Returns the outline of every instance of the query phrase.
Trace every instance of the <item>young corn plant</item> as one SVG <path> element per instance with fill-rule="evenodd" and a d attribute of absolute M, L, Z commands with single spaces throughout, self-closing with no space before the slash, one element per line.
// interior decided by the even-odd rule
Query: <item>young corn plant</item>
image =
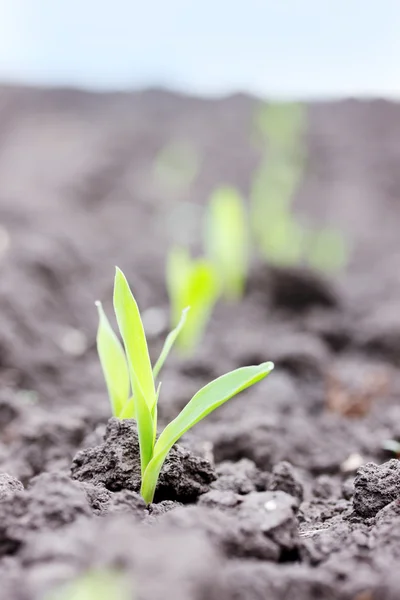
<path fill-rule="evenodd" d="M 341 233 L 332 229 L 324 229 L 320 230 L 303 226 L 293 214 L 292 203 L 303 177 L 306 156 L 303 138 L 306 125 L 306 112 L 303 105 L 295 103 L 265 105 L 256 116 L 256 123 L 258 136 L 267 148 L 267 156 L 262 161 L 253 179 L 251 197 L 252 230 L 261 253 L 267 262 L 281 267 L 294 266 L 305 264 L 318 271 L 339 271 L 345 267 L 347 260 L 347 246 Z"/>
<path fill-rule="evenodd" d="M 211 196 L 206 216 L 205 224 L 204 239 L 207 255 L 214 265 L 220 280 L 223 294 L 228 301 L 238 301 L 242 296 L 244 291 L 248 268 L 250 246 L 248 217 L 244 202 L 238 191 L 233 187 L 224 186 L 215 190 Z"/>
<path fill-rule="evenodd" d="M 137 423 L 140 451 L 141 473 L 141 494 L 146 503 L 152 503 L 161 468 L 172 446 L 179 440 L 181 436 L 201 420 L 232 397 L 266 377 L 273 370 L 273 363 L 266 362 L 256 366 L 246 366 L 228 373 L 216 379 L 199 390 L 192 398 L 175 419 L 169 423 L 157 438 L 157 406 L 160 390 L 160 384 L 156 384 L 157 377 L 174 342 L 185 324 L 185 312 L 175 330 L 171 332 L 167 338 L 160 356 L 153 369 L 151 365 L 147 343 L 139 310 L 124 274 L 117 267 L 114 286 L 114 308 L 119 329 L 123 342 L 123 347 L 112 328 L 99 302 L 97 302 L 99 313 L 99 323 L 97 339 L 98 351 L 107 387 L 114 416 L 121 418 L 135 418 Z"/>
<path fill-rule="evenodd" d="M 256 119 L 257 132 L 268 150 L 253 178 L 251 193 L 251 209 L 253 233 L 261 253 L 268 262 L 282 266 L 289 266 L 297 264 L 301 261 L 303 249 L 303 229 L 293 216 L 292 209 L 293 198 L 301 182 L 304 168 L 304 151 L 302 141 L 302 136 L 305 124 L 305 116 L 304 107 L 300 104 L 269 104 L 262 108 Z"/>
<path fill-rule="evenodd" d="M 83 574 L 68 584 L 62 586 L 57 590 L 46 596 L 46 600 L 131 600 L 132 596 L 132 590 L 126 577 L 121 573 L 108 570 L 93 570 Z"/>
<path fill-rule="evenodd" d="M 302 139 L 305 129 L 305 109 L 304 104 L 297 102 L 272 102 L 270 103 L 263 103 L 260 109 L 255 115 L 256 134 L 262 144 L 267 143 L 274 154 L 283 154 L 287 157 L 289 154 L 293 158 L 300 159 L 302 154 Z"/>
<path fill-rule="evenodd" d="M 177 347 L 183 355 L 191 355 L 200 342 L 220 293 L 220 284 L 217 272 L 212 262 L 204 258 L 192 259 L 185 247 L 174 247 L 168 255 L 166 270 L 166 282 L 171 308 L 171 324 L 173 328 L 179 324 L 182 312 L 186 307 L 190 306 L 190 310 L 186 316 L 185 327 L 181 330 L 177 339 Z"/>

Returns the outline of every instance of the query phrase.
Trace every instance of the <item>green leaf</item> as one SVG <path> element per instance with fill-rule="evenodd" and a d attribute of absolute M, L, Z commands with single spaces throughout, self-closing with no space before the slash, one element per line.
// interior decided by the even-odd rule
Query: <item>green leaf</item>
<path fill-rule="evenodd" d="M 182 330 L 176 344 L 185 352 L 192 352 L 198 345 L 203 335 L 215 304 L 219 295 L 220 287 L 217 274 L 212 264 L 204 259 L 199 259 L 193 263 L 193 267 L 190 274 L 184 296 L 185 302 L 185 306 L 190 306 L 190 311 L 187 316 L 185 328 Z"/>
<path fill-rule="evenodd" d="M 133 418 L 136 419 L 135 401 L 134 400 L 133 396 L 131 396 L 125 404 L 122 409 L 119 416 L 120 419 L 129 419 Z"/>
<path fill-rule="evenodd" d="M 385 440 L 382 444 L 382 448 L 396 455 L 400 455 L 400 444 L 398 441 L 391 439 L 387 439 L 389 440 Z"/>
<path fill-rule="evenodd" d="M 136 385 L 137 394 L 135 397 L 135 408 L 140 450 L 141 468 L 142 478 L 148 464 L 152 458 L 153 452 L 156 424 L 153 421 L 152 412 L 150 409 L 141 389 L 140 384 Z M 153 410 L 156 410 L 156 402 L 153 406 Z M 155 419 L 157 417 L 155 411 Z"/>
<path fill-rule="evenodd" d="M 206 416 L 225 402 L 240 392 L 266 377 L 273 370 L 273 363 L 267 362 L 257 366 L 243 367 L 219 377 L 198 391 L 180 413 L 164 430 L 159 437 L 155 445 L 152 458 L 142 478 L 142 485 L 141 492 L 142 496 L 147 503 L 152 502 L 159 474 L 166 457 L 173 444 L 187 431 Z"/>
<path fill-rule="evenodd" d="M 133 296 L 128 283 L 124 275 L 120 269 L 116 268 L 115 282 L 114 287 L 114 308 L 119 328 L 124 344 L 129 366 L 133 394 L 135 403 L 136 403 L 138 395 L 142 394 L 151 411 L 156 399 L 154 382 L 145 333 L 137 304 Z"/>
<path fill-rule="evenodd" d="M 265 237 L 269 234 L 273 234 L 275 227 L 279 225 L 284 214 L 291 218 L 291 208 L 295 192 L 301 182 L 302 172 L 297 166 L 280 159 L 276 160 L 269 157 L 268 163 L 262 163 L 253 178 L 251 193 L 251 225 L 258 242 L 262 247 Z"/>
<path fill-rule="evenodd" d="M 208 256 L 216 267 L 221 281 L 222 281 L 225 294 L 228 300 L 235 300 L 240 298 L 243 294 L 249 259 L 248 219 L 243 199 L 235 188 L 225 186 L 215 190 L 211 197 L 208 210 L 206 215 L 205 240 Z"/>
<path fill-rule="evenodd" d="M 160 381 L 157 388 L 156 397 L 156 401 L 153 407 L 151 414 L 152 419 L 153 423 L 153 441 L 152 439 L 153 449 L 156 441 L 157 432 L 158 410 L 158 404 L 159 396 L 161 388 L 161 383 Z"/>
<path fill-rule="evenodd" d="M 256 126 L 257 130 L 270 145 L 285 151 L 292 148 L 303 134 L 306 122 L 306 106 L 300 103 L 283 103 L 281 102 L 273 103 L 263 104 L 260 111 L 256 114 Z"/>
<path fill-rule="evenodd" d="M 45 600 L 108 600 L 113 599 L 124 600 L 128 600 L 132 598 L 132 589 L 125 574 L 114 571 L 104 569 L 101 571 L 90 571 L 78 577 L 73 581 L 46 595 Z"/>
<path fill-rule="evenodd" d="M 166 339 L 163 347 L 159 357 L 153 369 L 153 375 L 155 381 L 158 376 L 160 371 L 164 364 L 174 344 L 186 321 L 186 317 L 188 310 L 189 312 L 190 307 L 186 307 L 182 312 L 180 320 L 178 324 L 168 335 Z"/>
<path fill-rule="evenodd" d="M 171 305 L 171 316 L 173 327 L 177 324 L 183 310 L 189 306 L 191 311 L 187 314 L 185 325 L 176 341 L 177 346 L 183 353 L 189 353 L 197 346 L 205 329 L 220 291 L 220 287 L 216 271 L 211 262 L 204 259 L 192 260 L 186 250 L 181 248 L 176 248 L 169 254 L 167 265 L 167 284 Z"/>
<path fill-rule="evenodd" d="M 102 307 L 101 302 L 97 301 L 96 304 L 99 316 L 99 322 L 97 334 L 97 348 L 101 364 L 109 395 L 113 415 L 118 418 L 129 397 L 130 387 L 129 373 L 125 355 L 123 348 L 112 328 Z"/>

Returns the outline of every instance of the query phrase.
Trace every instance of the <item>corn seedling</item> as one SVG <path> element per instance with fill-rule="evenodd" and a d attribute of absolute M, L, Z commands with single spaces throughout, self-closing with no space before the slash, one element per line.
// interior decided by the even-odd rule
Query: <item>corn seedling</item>
<path fill-rule="evenodd" d="M 166 272 L 166 283 L 171 306 L 171 321 L 173 328 L 178 325 L 182 312 L 186 307 L 191 306 L 186 318 L 185 326 L 180 333 L 176 345 L 183 354 L 191 354 L 198 345 L 202 337 L 220 292 L 220 286 L 216 270 L 211 262 L 205 258 L 192 259 L 185 248 L 178 247 L 171 250 L 168 256 Z"/>
<path fill-rule="evenodd" d="M 249 233 L 247 213 L 243 199 L 234 187 L 220 187 L 211 196 L 206 216 L 204 239 L 208 257 L 214 265 L 221 283 L 222 290 L 227 300 L 236 300 L 240 298 L 244 291 L 249 259 Z"/>
<path fill-rule="evenodd" d="M 265 259 L 277 265 L 291 265 L 301 261 L 303 234 L 302 229 L 292 216 L 291 206 L 294 195 L 301 181 L 303 171 L 301 143 L 305 120 L 303 107 L 299 104 L 269 104 L 263 108 L 257 116 L 256 126 L 268 149 L 267 159 L 263 159 L 254 177 L 251 193 L 252 226 L 256 241 Z"/>
<path fill-rule="evenodd" d="M 262 165 L 254 177 L 251 195 L 252 219 L 252 227 L 256 241 L 262 255 L 268 262 L 282 266 L 287 266 L 297 264 L 301 261 L 303 238 L 303 230 L 293 217 L 291 209 L 291 201 L 300 179 L 299 173 L 294 171 L 283 162 L 269 162 L 265 165 Z"/>
<path fill-rule="evenodd" d="M 46 600 L 131 600 L 132 596 L 132 590 L 125 576 L 118 572 L 101 570 L 103 571 L 90 571 L 76 578 L 75 580 L 56 591 L 46 596 Z"/>
<path fill-rule="evenodd" d="M 97 339 L 98 349 L 114 415 L 120 418 L 136 418 L 139 438 L 142 481 L 141 486 L 141 494 L 146 503 L 152 503 L 161 468 L 172 446 L 193 426 L 232 397 L 266 377 L 273 370 L 273 365 L 270 361 L 257 366 L 243 367 L 219 377 L 199 390 L 192 398 L 175 419 L 167 425 L 157 439 L 157 406 L 160 389 L 160 384 L 156 387 L 154 371 L 151 366 L 148 348 L 140 313 L 127 281 L 121 270 L 117 268 L 114 286 L 114 308 L 124 347 L 121 345 L 99 303 L 97 303 L 100 314 L 99 327 Z M 156 363 L 158 373 L 176 337 L 176 330 L 169 342 L 167 337 L 160 359 Z M 182 326 L 182 319 L 178 328 Z"/>
<path fill-rule="evenodd" d="M 282 103 L 278 102 L 274 103 L 263 104 L 261 108 L 256 114 L 255 121 L 256 131 L 263 144 L 268 143 L 271 152 L 293 156 L 297 153 L 301 153 L 301 140 L 303 136 L 305 128 L 305 109 L 303 103 Z"/>
<path fill-rule="evenodd" d="M 256 123 L 258 133 L 268 150 L 254 176 L 251 193 L 252 230 L 262 255 L 268 262 L 280 266 L 294 266 L 305 263 L 315 270 L 326 271 L 340 270 L 345 266 L 347 259 L 347 250 L 345 242 L 340 233 L 330 229 L 310 231 L 301 225 L 292 213 L 292 203 L 303 176 L 305 157 L 303 138 L 306 122 L 305 108 L 300 104 L 268 104 L 257 114 Z"/>

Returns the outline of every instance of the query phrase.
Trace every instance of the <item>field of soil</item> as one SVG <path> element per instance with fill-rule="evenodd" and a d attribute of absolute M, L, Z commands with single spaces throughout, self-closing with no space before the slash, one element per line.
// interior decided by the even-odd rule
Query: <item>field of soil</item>
<path fill-rule="evenodd" d="M 383 446 L 387 440 L 400 440 L 400 106 L 384 101 L 347 101 L 310 104 L 307 140 L 309 159 L 305 180 L 295 200 L 295 214 L 316 224 L 338 227 L 351 245 L 350 263 L 342 274 L 328 278 L 302 270 L 275 270 L 260 262 L 253 264 L 244 300 L 239 305 L 218 304 L 198 354 L 186 360 L 173 355 L 165 367 L 159 411 L 161 424 L 168 423 L 203 384 L 236 367 L 273 360 L 277 368 L 265 381 L 232 400 L 195 427 L 171 453 L 161 475 L 155 503 L 146 508 L 138 493 L 138 444 L 134 421 L 112 420 L 95 346 L 97 316 L 94 301 L 99 298 L 110 316 L 114 265 L 126 273 L 147 324 L 152 358 L 156 359 L 168 327 L 168 300 L 164 283 L 165 256 L 176 234 L 189 236 L 194 248 L 198 247 L 200 215 L 211 190 L 222 182 L 235 185 L 246 195 L 260 156 L 251 131 L 257 100 L 243 94 L 215 100 L 186 97 L 160 90 L 115 94 L 4 87 L 0 89 L 0 598 L 6 600 L 47 600 L 55 590 L 90 569 L 121 568 L 132 584 L 132 600 L 397 600 L 400 596 L 400 461 Z M 171 139 L 191 143 L 201 164 L 191 187 L 178 192 L 155 177 L 154 160 Z M 193 222 L 171 225 L 182 204 L 189 202 L 198 208 Z"/>

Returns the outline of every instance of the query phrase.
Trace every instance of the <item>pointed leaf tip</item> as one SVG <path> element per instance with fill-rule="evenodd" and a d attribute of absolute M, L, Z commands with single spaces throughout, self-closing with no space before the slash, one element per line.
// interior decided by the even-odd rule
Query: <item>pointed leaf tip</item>
<path fill-rule="evenodd" d="M 126 361 L 125 354 L 122 347 L 107 318 L 100 301 L 96 301 L 97 308 L 99 317 L 99 321 L 96 340 L 98 353 L 109 395 L 110 400 L 112 407 L 113 415 L 118 417 L 121 411 L 128 399 L 130 389 L 128 367 Z"/>
<path fill-rule="evenodd" d="M 133 395 L 135 399 L 139 393 L 143 395 L 151 410 L 156 400 L 156 395 L 146 338 L 138 306 L 130 288 L 128 281 L 123 272 L 116 266 L 116 271 L 113 296 L 114 302 L 114 308 L 119 329 L 124 343 L 126 354 L 128 359 Z"/>

